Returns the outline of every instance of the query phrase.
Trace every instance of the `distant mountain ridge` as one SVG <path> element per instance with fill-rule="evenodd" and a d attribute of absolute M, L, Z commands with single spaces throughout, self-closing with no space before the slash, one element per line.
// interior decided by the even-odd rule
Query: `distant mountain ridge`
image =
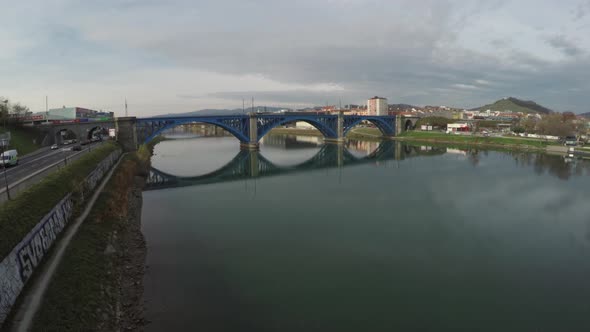
<path fill-rule="evenodd" d="M 235 115 L 244 114 L 254 111 L 277 112 L 285 108 L 271 107 L 259 106 L 254 108 L 250 107 L 243 109 L 240 108 L 236 109 L 206 109 L 194 111 L 179 113 L 171 113 L 153 116 L 154 117 L 183 117 L 198 116 L 221 115 Z"/>
<path fill-rule="evenodd" d="M 578 114 L 581 116 L 588 118 L 590 118 L 590 112 L 585 112 L 587 113 Z"/>
<path fill-rule="evenodd" d="M 540 105 L 533 101 L 528 101 L 522 100 L 512 97 L 507 97 L 509 98 L 504 98 L 497 101 L 492 104 L 485 105 L 472 110 L 486 111 L 487 110 L 504 112 L 508 110 L 515 112 L 532 113 L 549 114 L 555 112 L 550 109 Z"/>

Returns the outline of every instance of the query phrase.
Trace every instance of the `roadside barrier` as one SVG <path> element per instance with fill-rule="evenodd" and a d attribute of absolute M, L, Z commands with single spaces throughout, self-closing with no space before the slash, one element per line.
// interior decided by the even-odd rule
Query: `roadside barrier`
<path fill-rule="evenodd" d="M 0 188 L 0 204 L 1 204 L 8 200 L 8 193 L 10 194 L 10 197 L 14 197 L 31 186 L 39 182 L 48 175 L 65 167 L 71 162 L 75 161 L 85 154 L 97 148 L 98 147 L 88 147 L 77 153 L 65 157 L 61 160 L 34 172 L 27 176 L 8 185 L 8 192 L 5 187 Z M 0 177 L 2 171 L 0 169 Z"/>

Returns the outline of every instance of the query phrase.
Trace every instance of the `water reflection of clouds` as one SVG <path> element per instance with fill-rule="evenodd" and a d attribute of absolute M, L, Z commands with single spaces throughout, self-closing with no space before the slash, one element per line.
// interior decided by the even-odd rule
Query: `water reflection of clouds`
<path fill-rule="evenodd" d="M 564 182 L 548 174 L 543 174 L 541 178 L 533 172 L 507 172 L 501 177 L 496 176 L 496 171 L 490 167 L 480 166 L 477 174 L 467 174 L 463 176 L 443 173 L 433 178 L 428 190 L 434 205 L 444 209 L 451 209 L 457 220 L 469 222 L 461 223 L 461 227 L 477 228 L 482 234 L 501 234 L 508 236 L 520 237 L 523 239 L 532 237 L 539 241 L 553 233 L 565 233 L 579 244 L 587 245 L 590 238 L 590 206 L 587 202 L 586 186 L 572 181 Z M 562 222 L 568 226 L 561 227 Z"/>
<path fill-rule="evenodd" d="M 206 138 L 187 139 L 164 141 L 157 144 L 154 149 L 154 155 L 152 158 L 152 166 L 162 171 L 179 176 L 195 176 L 209 173 L 222 167 L 235 156 L 239 149 L 236 139 L 232 137 L 208 137 Z"/>

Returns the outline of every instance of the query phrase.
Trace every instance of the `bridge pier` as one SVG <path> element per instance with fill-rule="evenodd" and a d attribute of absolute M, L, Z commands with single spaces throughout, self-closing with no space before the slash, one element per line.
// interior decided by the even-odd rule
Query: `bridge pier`
<path fill-rule="evenodd" d="M 259 156 L 257 152 L 250 152 L 249 157 L 249 176 L 253 178 L 255 178 L 259 176 L 259 161 L 258 156 Z"/>
<path fill-rule="evenodd" d="M 124 151 L 136 151 L 138 147 L 137 141 L 136 126 L 136 117 L 120 117 L 115 119 L 115 125 L 117 136 L 117 140 L 123 147 Z"/>
<path fill-rule="evenodd" d="M 259 150 L 258 133 L 258 127 L 257 118 L 255 113 L 249 113 L 249 123 L 248 127 L 249 141 L 240 143 L 240 149 L 245 150 Z"/>
<path fill-rule="evenodd" d="M 342 111 L 338 112 L 337 122 L 337 126 L 336 131 L 337 137 L 326 137 L 324 138 L 324 142 L 330 144 L 337 144 L 341 145 L 345 142 L 344 129 L 344 116 Z"/>
<path fill-rule="evenodd" d="M 404 128 L 403 123 L 402 116 L 398 114 L 398 115 L 395 116 L 395 135 L 398 135 L 402 133 Z"/>

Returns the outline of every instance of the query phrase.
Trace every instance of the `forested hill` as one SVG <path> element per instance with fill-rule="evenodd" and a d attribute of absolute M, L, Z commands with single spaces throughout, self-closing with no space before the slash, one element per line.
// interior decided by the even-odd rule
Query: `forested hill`
<path fill-rule="evenodd" d="M 529 113 L 535 113 L 546 114 L 553 113 L 553 110 L 540 105 L 533 101 L 527 101 L 519 99 L 512 97 L 501 99 L 492 104 L 485 105 L 474 110 L 485 111 L 487 110 L 504 112 L 507 111 Z"/>

